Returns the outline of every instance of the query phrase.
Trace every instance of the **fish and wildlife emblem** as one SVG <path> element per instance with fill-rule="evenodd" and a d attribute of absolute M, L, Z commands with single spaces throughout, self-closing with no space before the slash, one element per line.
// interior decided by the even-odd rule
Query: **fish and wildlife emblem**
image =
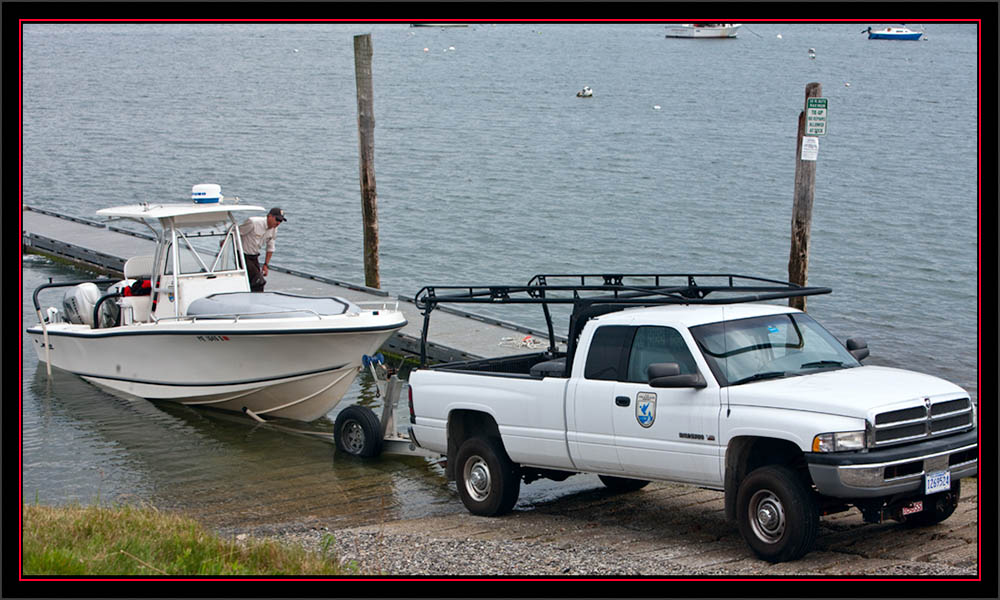
<path fill-rule="evenodd" d="M 655 421 L 656 413 L 656 401 L 657 397 L 655 393 L 651 392 L 640 392 L 637 394 L 636 409 L 636 418 L 638 422 L 642 427 L 647 428 L 651 427 Z"/>

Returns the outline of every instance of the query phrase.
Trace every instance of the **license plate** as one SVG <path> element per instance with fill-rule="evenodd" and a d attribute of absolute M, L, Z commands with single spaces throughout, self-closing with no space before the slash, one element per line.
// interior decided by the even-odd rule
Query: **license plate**
<path fill-rule="evenodd" d="M 925 495 L 946 491 L 950 490 L 951 484 L 950 471 L 942 471 L 944 472 L 928 473 L 925 477 Z"/>
<path fill-rule="evenodd" d="M 902 508 L 902 515 L 907 515 L 922 512 L 923 508 L 923 504 L 922 501 L 916 501 Z"/>

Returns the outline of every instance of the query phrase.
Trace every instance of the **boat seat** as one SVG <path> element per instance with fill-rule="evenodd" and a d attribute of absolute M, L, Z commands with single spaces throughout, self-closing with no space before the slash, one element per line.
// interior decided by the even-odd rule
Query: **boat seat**
<path fill-rule="evenodd" d="M 200 319 L 217 318 L 231 318 L 235 315 L 245 318 L 271 318 L 312 317 L 360 313 L 360 308 L 348 300 L 338 297 L 322 297 L 302 296 L 281 292 L 229 292 L 213 294 L 193 301 L 187 307 L 187 316 L 195 316 Z"/>
<path fill-rule="evenodd" d="M 137 256 L 129 258 L 125 263 L 123 267 L 123 271 L 125 279 L 149 279 L 152 277 L 153 263 L 154 256 L 150 255 L 147 256 Z"/>
<path fill-rule="evenodd" d="M 565 377 L 566 363 L 566 357 L 540 362 L 531 367 L 529 371 L 530 376 L 538 378 L 551 377 Z"/>

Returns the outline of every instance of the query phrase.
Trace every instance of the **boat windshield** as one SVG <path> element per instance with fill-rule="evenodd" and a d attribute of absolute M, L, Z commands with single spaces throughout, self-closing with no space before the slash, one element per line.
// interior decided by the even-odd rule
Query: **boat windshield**
<path fill-rule="evenodd" d="M 691 332 L 714 374 L 722 386 L 735 385 L 768 379 L 804 375 L 827 370 L 857 367 L 861 365 L 835 337 L 809 316 L 802 313 L 788 313 L 721 322 L 692 327 Z"/>
<path fill-rule="evenodd" d="M 235 227 L 231 226 L 226 230 L 201 232 L 193 235 L 177 231 L 177 260 L 179 260 L 181 274 L 215 273 L 239 270 L 240 264 L 237 258 L 237 248 L 235 234 Z M 174 274 L 173 256 L 173 243 L 168 242 L 164 245 L 169 259 L 166 265 L 165 274 L 169 275 Z"/>

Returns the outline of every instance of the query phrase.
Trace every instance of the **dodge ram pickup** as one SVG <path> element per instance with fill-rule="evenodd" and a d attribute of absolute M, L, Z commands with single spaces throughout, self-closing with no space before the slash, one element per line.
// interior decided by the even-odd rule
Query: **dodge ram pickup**
<path fill-rule="evenodd" d="M 831 292 L 827 289 L 739 275 L 613 275 L 538 275 L 525 286 L 426 287 L 416 295 L 423 312 L 425 340 L 432 310 L 441 303 L 540 304 L 544 308 L 550 340 L 545 352 L 420 367 L 409 378 L 410 436 L 418 446 L 446 456 L 446 471 L 468 511 L 493 517 L 511 511 L 517 500 L 521 483 L 544 477 L 560 481 L 575 473 L 594 473 L 612 490 L 636 491 L 652 480 L 674 481 L 724 491 L 726 518 L 734 521 L 753 554 L 772 563 L 798 559 L 811 549 L 821 516 L 858 507 L 867 523 L 893 519 L 919 525 L 935 524 L 951 516 L 958 502 L 961 479 L 978 474 L 978 435 L 975 406 L 966 390 L 939 378 L 901 369 L 860 364 L 870 351 L 861 338 L 842 343 L 805 312 L 768 301 Z M 556 339 L 549 305 L 573 306 L 564 351 Z"/>

